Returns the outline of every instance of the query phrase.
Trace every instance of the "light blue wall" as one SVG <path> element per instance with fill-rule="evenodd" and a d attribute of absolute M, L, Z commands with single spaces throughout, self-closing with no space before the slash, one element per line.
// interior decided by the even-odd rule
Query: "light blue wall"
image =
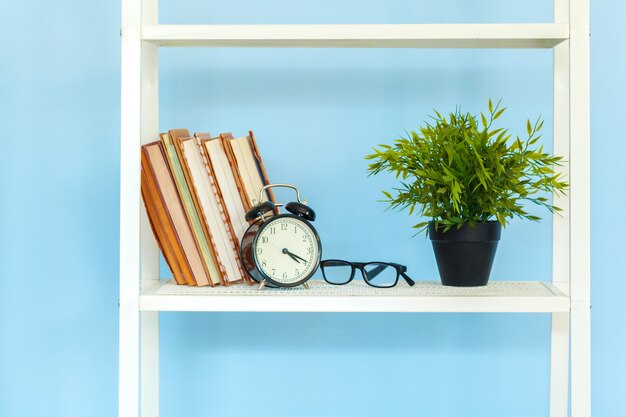
<path fill-rule="evenodd" d="M 0 122 L 3 129 L 0 156 L 0 350 L 0 416 L 114 416 L 117 408 L 117 328 L 119 193 L 119 4 L 115 2 L 24 2 L 2 5 L 0 27 L 5 40 L 0 61 Z M 503 98 L 510 110 L 503 122 L 521 135 L 525 118 L 545 115 L 547 145 L 551 141 L 552 54 L 548 51 L 274 49 L 162 49 L 160 127 L 241 134 L 251 128 L 256 133 L 271 180 L 297 183 L 318 214 L 325 256 L 359 260 L 393 260 L 407 264 L 414 279 L 435 279 L 436 270 L 429 244 L 423 237 L 411 238 L 413 222 L 405 213 L 385 212 L 378 192 L 393 185 L 390 178 L 366 178 L 364 156 L 375 144 L 390 141 L 419 124 L 433 108 L 446 111 L 458 104 L 473 112 L 485 108 L 487 97 Z M 546 315 L 214 314 L 168 314 L 161 314 L 162 416 L 320 416 L 548 416 L 549 321 Z M 593 406 L 595 416 L 626 416 L 626 406 L 620 395 L 626 386 L 624 303 L 624 226 L 617 215 L 624 207 L 623 133 L 612 126 L 626 117 L 621 97 L 626 93 L 624 35 L 609 25 L 619 25 L 626 6 L 615 0 L 592 4 L 592 242 Z M 296 3 L 283 0 L 211 2 L 163 0 L 160 11 L 162 23 L 265 23 L 543 22 L 552 20 L 551 5 L 537 0 L 529 2 L 398 1 L 392 2 L 324 1 Z M 550 222 L 528 223 L 514 221 L 503 236 L 493 273 L 493 280 L 546 280 L 551 272 Z"/>

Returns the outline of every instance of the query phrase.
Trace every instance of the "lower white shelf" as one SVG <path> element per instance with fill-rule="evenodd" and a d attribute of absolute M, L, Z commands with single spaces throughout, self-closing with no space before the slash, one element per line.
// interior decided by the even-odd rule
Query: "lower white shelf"
<path fill-rule="evenodd" d="M 570 312 L 570 298 L 555 285 L 543 282 L 521 282 L 495 281 L 484 287 L 464 288 L 444 286 L 437 282 L 418 281 L 414 287 L 401 285 L 388 289 L 378 289 L 356 281 L 344 286 L 334 286 L 321 281 L 311 280 L 308 289 L 302 287 L 258 290 L 256 286 L 234 285 L 227 287 L 199 287 L 179 286 L 173 281 L 153 281 L 145 286 L 138 303 L 141 311 L 269 312 L 520 312 L 537 313 Z"/>

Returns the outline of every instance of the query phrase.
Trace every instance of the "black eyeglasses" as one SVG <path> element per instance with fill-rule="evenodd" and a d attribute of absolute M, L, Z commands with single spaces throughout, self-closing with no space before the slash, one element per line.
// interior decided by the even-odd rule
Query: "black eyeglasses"
<path fill-rule="evenodd" d="M 396 285 L 400 276 L 412 287 L 415 283 L 406 273 L 407 267 L 396 263 L 378 262 L 370 262 L 364 263 L 339 260 L 321 260 L 320 265 L 324 279 L 327 283 L 335 285 L 341 285 L 346 284 L 352 281 L 357 269 L 361 271 L 364 280 L 368 285 L 379 288 L 389 288 Z"/>

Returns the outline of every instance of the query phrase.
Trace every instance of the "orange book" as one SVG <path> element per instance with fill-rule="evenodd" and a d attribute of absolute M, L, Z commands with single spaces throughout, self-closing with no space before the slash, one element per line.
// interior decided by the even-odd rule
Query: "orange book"
<path fill-rule="evenodd" d="M 144 169 L 142 167 L 141 178 L 141 192 L 144 203 L 150 224 L 158 245 L 172 273 L 177 284 L 182 285 L 188 283 L 180 266 L 173 244 L 176 239 L 172 231 L 168 229 L 163 220 L 168 216 L 163 212 L 159 212 L 155 200 L 154 194 L 156 191 L 153 185 L 149 183 Z"/>
<path fill-rule="evenodd" d="M 160 207 L 157 211 L 165 214 L 164 224 L 173 234 L 171 241 L 181 268 L 189 285 L 210 285 L 209 278 L 201 258 L 199 250 L 194 239 L 193 234 L 177 191 L 175 182 L 167 162 L 165 151 L 161 142 L 154 142 L 142 146 L 142 165 L 149 183 L 155 184 L 152 195 L 156 197 L 154 200 L 155 206 Z M 189 272 L 188 276 L 184 273 L 187 268 Z"/>

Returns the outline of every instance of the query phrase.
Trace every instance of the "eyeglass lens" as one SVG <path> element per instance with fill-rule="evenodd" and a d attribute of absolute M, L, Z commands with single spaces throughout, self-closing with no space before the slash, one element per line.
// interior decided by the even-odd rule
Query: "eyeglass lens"
<path fill-rule="evenodd" d="M 338 284 L 336 285 L 344 284 L 350 281 L 353 272 L 353 268 L 351 264 L 347 262 L 341 261 L 327 261 L 322 264 L 322 272 L 326 281 L 332 284 Z"/>
<path fill-rule="evenodd" d="M 367 263 L 363 268 L 365 272 L 364 278 L 370 285 L 383 288 L 393 287 L 397 283 L 398 275 L 396 268 L 391 265 L 384 263 Z"/>

